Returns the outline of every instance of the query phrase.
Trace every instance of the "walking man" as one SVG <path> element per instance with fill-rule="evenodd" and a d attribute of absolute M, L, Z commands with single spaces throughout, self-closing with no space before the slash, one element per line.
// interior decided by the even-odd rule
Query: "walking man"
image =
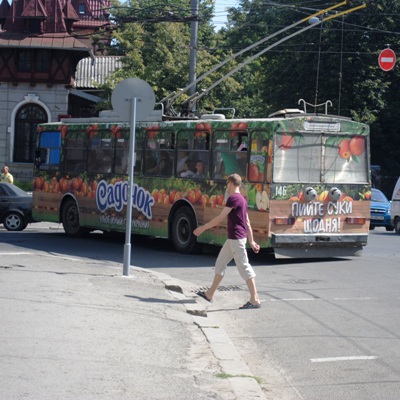
<path fill-rule="evenodd" d="M 258 295 L 255 282 L 255 273 L 248 260 L 246 249 L 246 242 L 248 240 L 254 252 L 258 254 L 260 247 L 254 240 L 251 226 L 247 211 L 247 201 L 240 192 L 241 178 L 238 174 L 233 174 L 227 177 L 227 189 L 229 196 L 225 206 L 220 214 L 204 225 L 194 230 L 194 235 L 198 236 L 207 230 L 221 224 L 227 216 L 228 222 L 228 228 L 227 226 L 228 237 L 220 251 L 215 264 L 215 275 L 211 286 L 208 290 L 196 292 L 198 295 L 207 301 L 212 302 L 215 293 L 224 276 L 228 263 L 233 259 L 242 278 L 245 280 L 250 293 L 250 300 L 245 304 L 238 308 L 243 309 L 249 309 L 260 308 L 261 304 Z"/>

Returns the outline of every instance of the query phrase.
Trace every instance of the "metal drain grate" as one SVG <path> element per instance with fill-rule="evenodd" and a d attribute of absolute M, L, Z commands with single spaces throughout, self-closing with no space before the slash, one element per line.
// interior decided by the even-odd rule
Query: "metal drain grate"
<path fill-rule="evenodd" d="M 228 286 L 220 286 L 218 289 L 218 291 L 244 291 L 245 289 L 245 288 L 235 285 L 232 285 Z M 193 288 L 190 288 L 189 291 L 195 293 L 199 291 L 205 291 L 209 288 L 207 287 L 197 287 Z"/>

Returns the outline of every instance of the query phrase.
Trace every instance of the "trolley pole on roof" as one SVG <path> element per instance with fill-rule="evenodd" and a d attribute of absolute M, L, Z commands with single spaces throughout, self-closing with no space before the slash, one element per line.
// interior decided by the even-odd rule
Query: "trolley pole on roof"
<path fill-rule="evenodd" d="M 194 108 L 197 101 L 212 89 L 227 78 L 252 61 L 266 52 L 289 39 L 321 23 L 355 11 L 367 7 L 367 2 L 353 8 L 328 16 L 322 16 L 328 12 L 347 4 L 352 0 L 345 0 L 340 3 L 334 5 L 319 11 L 296 22 L 256 42 L 236 53 L 230 56 L 191 82 L 184 88 L 173 92 L 163 98 L 160 102 L 164 104 L 167 113 L 170 111 L 175 100 L 184 93 L 194 93 L 188 98 L 180 105 L 190 102 L 188 109 Z M 252 56 L 247 59 L 214 83 L 209 87 L 197 95 L 194 88 L 196 84 L 227 63 L 242 54 L 294 27 L 308 21 L 312 24 L 283 38 Z"/>

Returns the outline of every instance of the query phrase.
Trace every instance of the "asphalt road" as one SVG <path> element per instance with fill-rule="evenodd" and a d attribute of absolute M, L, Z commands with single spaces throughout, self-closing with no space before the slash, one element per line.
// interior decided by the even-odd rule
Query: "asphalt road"
<path fill-rule="evenodd" d="M 257 273 L 257 284 L 263 305 L 259 310 L 238 310 L 238 306 L 247 300 L 246 287 L 234 267 L 229 268 L 221 289 L 213 304 L 203 303 L 208 309 L 208 315 L 226 331 L 254 375 L 259 376 L 265 389 L 272 399 L 339 400 L 398 400 L 400 391 L 400 291 L 400 236 L 379 228 L 371 232 L 369 243 L 360 258 L 320 260 L 276 260 L 269 254 L 251 255 L 251 261 Z M 84 239 L 72 239 L 65 236 L 61 227 L 53 226 L 50 230 L 46 224 L 32 224 L 22 233 L 9 233 L 0 228 L 0 247 L 9 251 L 18 248 L 46 250 L 50 253 L 121 262 L 121 275 L 122 268 L 124 237 L 108 237 L 95 233 Z M 213 276 L 213 266 L 218 249 L 210 246 L 204 255 L 188 256 L 176 254 L 168 241 L 133 237 L 131 264 L 165 273 L 186 282 L 193 291 L 209 285 Z"/>

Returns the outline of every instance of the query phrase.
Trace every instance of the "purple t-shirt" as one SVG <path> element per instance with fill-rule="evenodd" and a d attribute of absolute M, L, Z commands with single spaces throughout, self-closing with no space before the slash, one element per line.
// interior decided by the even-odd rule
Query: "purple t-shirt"
<path fill-rule="evenodd" d="M 243 195 L 239 193 L 234 193 L 227 199 L 226 206 L 232 209 L 228 215 L 228 239 L 241 239 L 247 237 L 247 202 Z"/>

